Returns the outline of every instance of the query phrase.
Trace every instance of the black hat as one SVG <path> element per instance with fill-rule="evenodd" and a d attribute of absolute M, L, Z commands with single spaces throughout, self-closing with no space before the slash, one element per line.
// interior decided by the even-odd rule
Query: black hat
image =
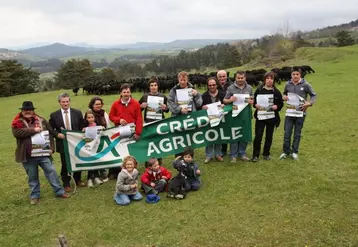
<path fill-rule="evenodd" d="M 23 110 L 33 110 L 37 108 L 34 108 L 33 103 L 30 101 L 24 101 L 21 108 L 18 109 Z"/>

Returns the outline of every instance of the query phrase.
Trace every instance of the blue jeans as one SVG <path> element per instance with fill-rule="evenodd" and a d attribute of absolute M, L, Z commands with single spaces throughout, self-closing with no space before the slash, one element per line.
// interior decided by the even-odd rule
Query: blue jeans
<path fill-rule="evenodd" d="M 301 137 L 301 130 L 302 130 L 305 118 L 305 114 L 303 117 L 292 117 L 286 116 L 285 118 L 284 131 L 284 135 L 283 152 L 288 155 L 292 152 L 293 153 L 298 153 L 299 146 Z M 292 151 L 291 148 L 291 138 L 293 130 L 294 127 L 294 135 L 292 145 Z"/>
<path fill-rule="evenodd" d="M 62 196 L 65 192 L 60 182 L 59 178 L 55 169 L 49 157 L 34 157 L 32 158 L 28 158 L 26 162 L 23 162 L 23 166 L 28 176 L 28 182 L 30 189 L 30 199 L 40 198 L 40 187 L 38 167 L 40 166 L 44 172 L 44 174 L 49 182 L 56 196 Z"/>
<path fill-rule="evenodd" d="M 185 183 L 185 190 L 188 191 L 197 191 L 200 187 L 201 184 L 199 180 L 187 180 L 186 178 Z"/>
<path fill-rule="evenodd" d="M 221 144 L 211 144 L 213 145 L 209 145 L 205 147 L 205 149 L 206 157 L 213 158 L 213 151 L 215 156 L 215 157 L 220 156 L 222 156 L 222 150 L 221 152 L 222 146 Z"/>
<path fill-rule="evenodd" d="M 114 196 L 114 200 L 115 200 L 117 204 L 122 205 L 129 205 L 131 200 L 138 201 L 142 199 L 143 197 L 137 190 L 136 194 L 130 195 L 119 193 L 121 194 L 117 194 Z"/>
<path fill-rule="evenodd" d="M 237 143 L 231 143 L 230 146 L 230 154 L 231 158 L 233 158 L 242 157 L 246 155 L 246 150 L 248 143 L 246 142 L 239 142 Z"/>

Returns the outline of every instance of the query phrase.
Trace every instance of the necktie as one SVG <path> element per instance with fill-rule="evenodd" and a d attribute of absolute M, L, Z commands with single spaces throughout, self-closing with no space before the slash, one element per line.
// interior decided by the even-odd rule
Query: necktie
<path fill-rule="evenodd" d="M 66 110 L 64 111 L 65 115 L 65 128 L 68 130 L 72 129 L 71 128 L 69 120 L 68 111 Z"/>

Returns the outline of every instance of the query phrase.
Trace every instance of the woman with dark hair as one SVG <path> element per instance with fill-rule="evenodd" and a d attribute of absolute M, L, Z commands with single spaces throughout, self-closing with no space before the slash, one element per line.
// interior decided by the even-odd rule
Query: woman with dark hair
<path fill-rule="evenodd" d="M 215 77 L 209 77 L 207 81 L 207 91 L 203 93 L 202 98 L 202 109 L 207 109 L 206 105 L 220 101 L 223 105 L 223 100 L 225 96 L 225 93 L 221 86 L 218 82 Z M 214 154 L 216 159 L 217 160 L 222 162 L 223 161 L 221 148 L 222 148 L 222 144 L 211 144 L 205 147 L 206 158 L 203 163 L 208 163 L 211 159 L 212 161 Z"/>
<path fill-rule="evenodd" d="M 102 126 L 105 128 L 109 128 L 111 127 L 110 123 L 111 123 L 108 115 L 105 111 L 105 110 L 102 109 L 104 104 L 103 101 L 103 99 L 97 96 L 91 99 L 88 106 L 93 112 L 95 116 L 95 121 L 97 125 L 98 126 Z M 86 116 L 84 116 L 84 119 L 86 119 Z"/>
<path fill-rule="evenodd" d="M 102 126 L 105 128 L 110 128 L 111 126 L 111 122 L 108 115 L 103 108 L 104 103 L 102 98 L 95 96 L 90 101 L 88 106 L 94 115 L 95 119 L 95 122 L 97 126 Z M 100 176 L 103 182 L 107 182 L 108 180 L 106 170 L 102 169 L 100 171 L 99 169 Z M 93 173 L 89 171 L 88 177 L 88 181 L 92 180 Z M 85 126 L 88 126 L 87 117 L 85 112 L 84 118 L 85 124 Z M 93 172 L 98 172 L 96 171 L 95 171 Z"/>
<path fill-rule="evenodd" d="M 263 83 L 257 89 L 254 94 L 254 106 L 256 109 L 254 116 L 256 118 L 255 127 L 255 137 L 253 145 L 253 153 L 252 162 L 257 162 L 259 159 L 261 148 L 261 143 L 264 131 L 266 126 L 266 134 L 263 155 L 264 160 L 270 160 L 270 150 L 272 142 L 273 136 L 274 128 L 279 126 L 280 120 L 279 112 L 283 106 L 282 93 L 276 88 L 274 83 L 275 75 L 271 70 L 264 75 Z M 273 101 L 269 107 L 265 109 L 258 104 L 258 100 L 257 98 L 261 95 L 267 95 L 268 99 L 268 102 Z M 266 114 L 258 114 L 258 110 L 265 110 Z M 270 112 L 274 112 L 274 114 L 270 114 Z"/>

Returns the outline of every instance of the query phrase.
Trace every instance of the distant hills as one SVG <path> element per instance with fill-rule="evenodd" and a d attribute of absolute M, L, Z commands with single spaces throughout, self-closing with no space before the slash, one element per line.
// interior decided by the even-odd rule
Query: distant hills
<path fill-rule="evenodd" d="M 145 52 L 152 51 L 179 50 L 186 49 L 198 49 L 208 45 L 226 42 L 232 42 L 236 40 L 220 39 L 189 39 L 187 40 L 177 40 L 165 43 L 153 42 L 138 42 L 130 44 L 115 45 L 106 47 L 103 46 L 95 47 L 85 43 L 81 44 L 85 46 L 68 45 L 60 43 L 56 43 L 48 45 L 15 51 L 6 49 L 0 49 L 0 59 L 19 59 L 28 58 L 33 61 L 45 60 L 51 58 L 64 58 L 80 56 L 81 57 L 86 57 L 86 55 L 91 55 L 96 54 L 96 58 L 100 56 L 100 54 L 117 53 L 120 51 L 127 51 L 126 54 L 130 54 L 133 50 L 135 54 L 141 51 Z"/>
<path fill-rule="evenodd" d="M 70 56 L 84 53 L 86 52 L 95 50 L 95 48 L 80 47 L 76 46 L 71 46 L 59 43 L 54 43 L 54 44 L 38 47 L 28 49 L 20 51 L 22 53 L 28 54 L 32 56 L 40 57 L 45 58 L 57 58 L 66 56 Z"/>
<path fill-rule="evenodd" d="M 85 43 L 79 43 L 72 45 L 68 45 L 60 43 L 56 43 L 47 45 L 39 45 L 39 46 L 21 50 L 0 49 L 0 59 L 16 59 L 25 64 L 36 61 L 43 61 L 51 58 L 55 58 L 65 60 L 72 58 L 87 58 L 93 61 L 99 61 L 102 59 L 106 59 L 110 61 L 123 56 L 158 55 L 169 54 L 173 55 L 177 54 L 180 50 L 193 50 L 201 48 L 205 46 L 220 43 L 235 43 L 241 40 L 237 39 L 184 39 L 182 40 L 176 40 L 169 42 L 139 42 L 127 44 L 115 45 L 93 45 Z M 348 30 L 353 32 L 353 37 L 358 37 L 358 18 L 357 20 L 347 23 L 334 26 L 331 26 L 302 33 L 302 37 L 308 41 L 316 39 L 317 40 L 324 38 L 332 37 L 337 31 L 344 30 Z"/>

